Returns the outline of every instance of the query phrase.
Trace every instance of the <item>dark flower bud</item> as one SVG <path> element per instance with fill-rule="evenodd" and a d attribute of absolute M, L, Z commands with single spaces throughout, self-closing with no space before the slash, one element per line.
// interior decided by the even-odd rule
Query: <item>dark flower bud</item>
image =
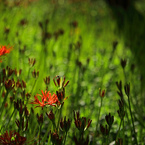
<path fill-rule="evenodd" d="M 105 127 L 101 124 L 100 125 L 100 130 L 103 135 L 106 136 L 109 134 L 109 131 L 106 124 Z"/>
<path fill-rule="evenodd" d="M 34 78 L 38 78 L 39 74 L 39 71 L 36 72 L 34 68 L 34 72 L 33 70 L 32 75 Z"/>
<path fill-rule="evenodd" d="M 50 76 L 49 76 L 45 78 L 44 81 L 46 85 L 49 85 L 50 83 Z"/>
<path fill-rule="evenodd" d="M 23 89 L 24 88 L 26 88 L 26 82 L 22 80 Z"/>
<path fill-rule="evenodd" d="M 54 120 L 55 119 L 54 112 L 53 114 L 52 110 L 48 113 L 50 114 L 46 113 L 46 114 L 50 120 Z"/>
<path fill-rule="evenodd" d="M 123 59 L 125 60 L 121 59 L 121 65 L 123 69 L 125 68 L 127 61 L 128 60 Z"/>
<path fill-rule="evenodd" d="M 88 128 L 90 125 L 92 121 L 93 120 L 88 119 L 88 123 L 86 123 L 87 121 L 86 122 L 86 117 L 84 117 L 80 118 L 80 116 L 79 112 L 76 112 L 76 116 L 75 114 L 75 110 L 74 112 L 74 118 L 75 122 L 74 122 L 76 127 L 77 127 L 80 132 L 84 132 L 87 128 L 88 130 Z"/>
<path fill-rule="evenodd" d="M 37 120 L 39 124 L 43 124 L 43 114 L 40 114 L 40 117 L 37 112 Z"/>
<path fill-rule="evenodd" d="M 10 79 L 7 81 L 5 81 L 5 86 L 6 90 L 10 90 L 14 89 L 15 83 L 15 81 Z"/>
<path fill-rule="evenodd" d="M 68 119 L 67 121 L 65 116 L 64 121 L 61 117 L 60 124 L 61 129 L 65 131 L 65 132 L 69 132 L 68 131 L 70 128 L 71 124 L 71 120 Z"/>
<path fill-rule="evenodd" d="M 105 95 L 105 91 L 104 89 L 101 93 L 101 89 L 99 89 L 99 94 L 101 98 L 102 96 L 102 99 Z"/>
<path fill-rule="evenodd" d="M 58 145 L 62 145 L 62 137 L 60 138 L 56 130 L 54 133 L 51 133 L 51 140 L 53 144 Z"/>
<path fill-rule="evenodd" d="M 122 88 L 122 81 L 120 79 L 120 82 L 116 82 L 117 87 L 121 92 Z"/>
<path fill-rule="evenodd" d="M 32 68 L 35 64 L 36 62 L 36 61 L 35 57 L 34 59 L 32 58 L 28 58 L 29 64 Z"/>
<path fill-rule="evenodd" d="M 111 127 L 114 121 L 114 116 L 111 116 L 110 112 L 108 116 L 107 114 L 105 117 L 106 121 L 109 126 L 110 127 Z"/>

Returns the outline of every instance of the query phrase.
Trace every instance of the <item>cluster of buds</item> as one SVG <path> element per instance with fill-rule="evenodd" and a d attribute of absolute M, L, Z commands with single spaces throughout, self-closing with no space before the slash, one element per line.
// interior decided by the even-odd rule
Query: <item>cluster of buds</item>
<path fill-rule="evenodd" d="M 36 59 L 30 58 L 28 58 L 29 63 L 30 67 L 33 67 L 35 65 L 36 61 Z"/>
<path fill-rule="evenodd" d="M 19 100 L 16 101 L 18 102 L 14 101 L 14 108 L 18 110 L 19 111 L 19 115 L 22 116 L 23 116 L 23 113 L 27 119 L 29 115 L 29 112 L 26 105 L 23 103 L 25 102 L 21 100 L 21 99 Z"/>
<path fill-rule="evenodd" d="M 49 76 L 45 78 L 44 77 L 44 81 L 46 85 L 49 85 L 50 83 L 50 76 Z"/>
<path fill-rule="evenodd" d="M 41 112 L 40 117 L 37 112 L 37 118 L 38 124 L 43 124 L 43 114 Z"/>
<path fill-rule="evenodd" d="M 3 72 L 3 76 L 6 76 L 7 78 L 11 76 L 13 74 L 14 70 L 7 66 L 6 69 L 4 67 Z"/>
<path fill-rule="evenodd" d="M 16 76 L 20 77 L 19 76 L 21 75 L 22 71 L 22 69 L 18 70 L 16 70 L 16 67 L 14 71 L 14 72 Z"/>
<path fill-rule="evenodd" d="M 106 121 L 109 126 L 110 129 L 114 121 L 114 117 L 113 115 L 112 117 L 110 112 L 109 115 L 106 115 L 105 118 Z"/>
<path fill-rule="evenodd" d="M 60 93 L 63 89 L 64 88 L 68 85 L 69 81 L 68 80 L 65 84 L 65 77 L 61 78 L 63 77 L 57 76 L 53 78 L 54 83 L 57 88 L 58 86 L 58 90 Z M 62 81 L 62 79 L 63 79 L 63 80 Z"/>
<path fill-rule="evenodd" d="M 51 121 L 54 121 L 55 119 L 54 112 L 53 114 L 52 110 L 48 113 L 50 114 L 46 113 L 46 114 Z"/>
<path fill-rule="evenodd" d="M 5 145 L 11 145 L 9 144 L 14 145 L 24 145 L 26 142 L 26 137 L 21 136 L 18 132 L 12 131 L 9 132 L 9 134 L 7 130 L 4 134 L 0 135 L 0 144 Z"/>
<path fill-rule="evenodd" d="M 25 128 L 24 125 L 24 117 L 23 117 L 19 120 L 21 121 L 17 120 L 15 122 L 18 127 L 20 129 L 18 130 L 27 131 L 28 127 L 28 119 L 27 117 Z"/>
<path fill-rule="evenodd" d="M 60 138 L 57 132 L 57 131 L 53 132 L 54 133 L 50 132 L 51 134 L 51 140 L 53 144 L 58 145 L 62 145 L 62 143 L 63 141 L 61 136 Z"/>
<path fill-rule="evenodd" d="M 82 138 L 77 139 L 77 137 L 75 136 L 73 137 L 75 144 L 76 145 L 89 145 L 89 137 L 88 135 L 86 139 Z"/>
<path fill-rule="evenodd" d="M 67 121 L 65 116 L 63 121 L 63 117 L 62 119 L 61 117 L 60 124 L 61 129 L 65 131 L 65 132 L 69 132 L 68 131 L 70 128 L 71 124 L 71 120 L 69 118 Z"/>
<path fill-rule="evenodd" d="M 34 68 L 34 71 L 32 72 L 32 76 L 37 79 L 39 75 L 39 71 L 36 72 Z"/>
<path fill-rule="evenodd" d="M 18 78 L 18 81 L 16 83 L 16 87 L 18 88 L 25 89 L 26 87 L 26 82 L 22 80 L 22 84 L 19 80 Z"/>
<path fill-rule="evenodd" d="M 106 136 L 109 134 L 109 128 L 108 128 L 106 123 L 105 128 L 101 123 L 100 125 L 100 130 L 103 135 Z"/>
<path fill-rule="evenodd" d="M 76 115 L 74 110 L 74 115 L 75 125 L 78 129 L 80 132 L 84 132 L 87 128 L 88 129 L 92 121 L 93 120 L 88 119 L 88 121 L 87 123 L 86 117 L 84 117 L 80 118 L 80 113 L 78 112 L 76 112 Z"/>
<path fill-rule="evenodd" d="M 4 82 L 6 83 L 4 84 L 7 91 L 12 91 L 10 90 L 14 89 L 15 85 L 15 83 L 14 79 L 10 79 Z"/>
<path fill-rule="evenodd" d="M 114 121 L 114 116 L 111 116 L 111 113 L 108 113 L 110 114 L 105 116 L 105 119 L 107 123 L 104 127 L 101 123 L 100 125 L 100 129 L 101 133 L 105 136 L 109 135 L 109 133 L 111 129 L 112 125 Z M 108 124 L 108 125 L 107 126 L 107 124 Z"/>
<path fill-rule="evenodd" d="M 58 91 L 56 91 L 57 96 L 61 104 L 64 100 L 65 98 L 66 100 L 65 95 L 65 88 L 68 84 L 69 82 L 68 80 L 65 84 L 65 77 L 61 78 L 63 77 L 57 76 L 54 78 L 53 79 L 54 83 L 57 88 L 58 86 Z"/>

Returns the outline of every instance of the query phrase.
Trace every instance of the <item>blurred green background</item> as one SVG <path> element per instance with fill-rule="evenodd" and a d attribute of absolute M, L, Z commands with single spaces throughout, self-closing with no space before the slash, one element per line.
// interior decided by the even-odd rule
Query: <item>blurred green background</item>
<path fill-rule="evenodd" d="M 0 0 L 0 45 L 13 46 L 13 51 L 5 58 L 1 64 L 1 68 L 7 66 L 18 69 L 22 69 L 21 79 L 25 80 L 27 85 L 27 91 L 32 93 L 31 100 L 35 94 L 39 93 L 46 88 L 45 84 L 43 80 L 46 76 L 50 76 L 51 80 L 50 81 L 49 89 L 51 92 L 55 92 L 55 87 L 53 83 L 53 78 L 57 75 L 66 77 L 66 80 L 70 81 L 66 89 L 66 96 L 69 96 L 65 103 L 65 110 L 64 115 L 72 116 L 69 110 L 80 110 L 83 116 L 87 116 L 93 120 L 92 124 L 95 125 L 96 117 L 100 105 L 99 88 L 107 90 L 104 100 L 101 114 L 101 118 L 104 118 L 104 115 L 110 112 L 117 117 L 117 101 L 119 97 L 117 94 L 117 88 L 115 82 L 122 80 L 124 86 L 125 82 L 130 82 L 131 86 L 131 93 L 133 106 L 136 113 L 144 111 L 144 107 L 136 107 L 144 104 L 144 88 L 141 87 L 141 76 L 144 76 L 144 51 L 142 51 L 144 48 L 144 34 L 140 33 L 145 31 L 144 26 L 138 24 L 142 22 L 144 25 L 145 2 L 140 0 L 132 3 L 132 7 L 129 11 L 123 10 L 121 6 L 108 4 L 106 1 L 100 0 L 27 0 L 23 1 L 9 0 L 6 1 Z M 39 72 L 39 77 L 32 92 L 31 91 L 35 81 L 31 74 L 34 69 Z M 134 20 L 133 22 L 129 20 L 130 16 L 128 16 L 132 11 L 136 14 L 138 11 L 142 19 L 138 18 L 138 15 L 133 15 Z M 30 68 L 28 61 L 28 58 L 35 58 L 36 60 L 34 67 Z M 124 72 L 120 64 L 122 58 L 128 61 Z M 131 25 L 133 28 L 129 29 Z M 139 49 L 141 45 L 141 51 Z"/>

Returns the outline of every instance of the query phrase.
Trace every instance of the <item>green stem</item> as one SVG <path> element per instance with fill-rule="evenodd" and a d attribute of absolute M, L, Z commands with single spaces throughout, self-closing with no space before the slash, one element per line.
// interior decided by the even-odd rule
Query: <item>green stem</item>
<path fill-rule="evenodd" d="M 103 98 L 102 96 L 101 98 L 101 104 L 99 110 L 99 114 L 98 115 L 96 127 L 95 131 L 95 135 L 96 135 L 99 122 L 100 115 L 102 106 Z"/>
<path fill-rule="evenodd" d="M 138 145 L 138 142 L 137 141 L 135 129 L 133 117 L 131 109 L 130 100 L 128 95 L 128 97 L 129 109 L 131 117 L 133 128 L 135 140 L 136 144 Z"/>
<path fill-rule="evenodd" d="M 125 136 L 124 123 L 124 117 L 123 119 L 123 145 L 125 144 Z"/>
<path fill-rule="evenodd" d="M 66 132 L 63 145 L 65 145 L 67 134 L 67 132 Z"/>
<path fill-rule="evenodd" d="M 59 116 L 57 126 L 56 130 L 58 131 L 59 125 L 60 120 L 62 112 L 62 106 L 59 110 Z"/>
<path fill-rule="evenodd" d="M 11 115 L 7 124 L 7 128 L 8 127 L 12 117 L 13 117 L 13 116 L 15 112 L 15 108 Z"/>
<path fill-rule="evenodd" d="M 20 114 L 20 124 L 18 129 L 18 133 L 20 133 L 20 131 L 22 128 L 22 121 L 23 117 L 22 119 L 22 114 Z"/>
<path fill-rule="evenodd" d="M 122 118 L 119 126 L 119 127 L 116 138 L 116 142 L 117 141 L 120 130 L 123 119 Z"/>
<path fill-rule="evenodd" d="M 1 110 L 0 119 L 0 121 L 4 110 L 4 106 L 6 102 L 8 94 L 8 91 L 7 91 L 3 101 L 2 105 L 0 109 Z"/>
<path fill-rule="evenodd" d="M 39 145 L 40 145 L 41 135 L 42 124 L 40 124 L 39 133 Z"/>
<path fill-rule="evenodd" d="M 37 79 L 36 78 L 32 88 L 31 93 L 32 93 L 34 88 L 36 84 Z"/>
<path fill-rule="evenodd" d="M 29 79 L 30 73 L 30 71 L 32 67 L 29 67 L 28 74 L 27 78 Z"/>
<path fill-rule="evenodd" d="M 109 126 L 109 131 L 106 141 L 106 145 L 108 145 L 109 138 L 110 134 L 111 126 Z"/>

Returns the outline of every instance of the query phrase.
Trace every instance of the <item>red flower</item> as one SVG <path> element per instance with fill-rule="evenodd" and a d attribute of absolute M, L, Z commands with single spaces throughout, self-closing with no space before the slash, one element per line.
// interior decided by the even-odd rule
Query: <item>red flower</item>
<path fill-rule="evenodd" d="M 10 53 L 10 52 L 12 48 L 13 47 L 8 48 L 5 46 L 0 46 L 0 57 L 8 53 Z M 0 61 L 1 61 L 1 60 L 0 59 Z"/>
<path fill-rule="evenodd" d="M 54 93 L 52 96 L 49 90 L 47 93 L 47 91 L 43 92 L 41 89 L 42 95 L 37 94 L 39 95 L 38 96 L 42 97 L 41 98 L 41 101 L 39 101 L 39 98 L 38 100 L 37 95 L 35 96 L 33 97 L 36 99 L 29 104 L 37 104 L 39 105 L 34 108 L 38 107 L 42 107 L 42 108 L 47 105 L 56 106 L 57 103 L 58 105 L 59 101 L 57 95 Z"/>
<path fill-rule="evenodd" d="M 24 145 L 26 142 L 26 137 L 24 137 L 20 136 L 20 134 L 14 131 L 10 131 L 9 134 L 7 130 L 3 135 L 0 135 L 0 144 L 3 145 Z"/>

